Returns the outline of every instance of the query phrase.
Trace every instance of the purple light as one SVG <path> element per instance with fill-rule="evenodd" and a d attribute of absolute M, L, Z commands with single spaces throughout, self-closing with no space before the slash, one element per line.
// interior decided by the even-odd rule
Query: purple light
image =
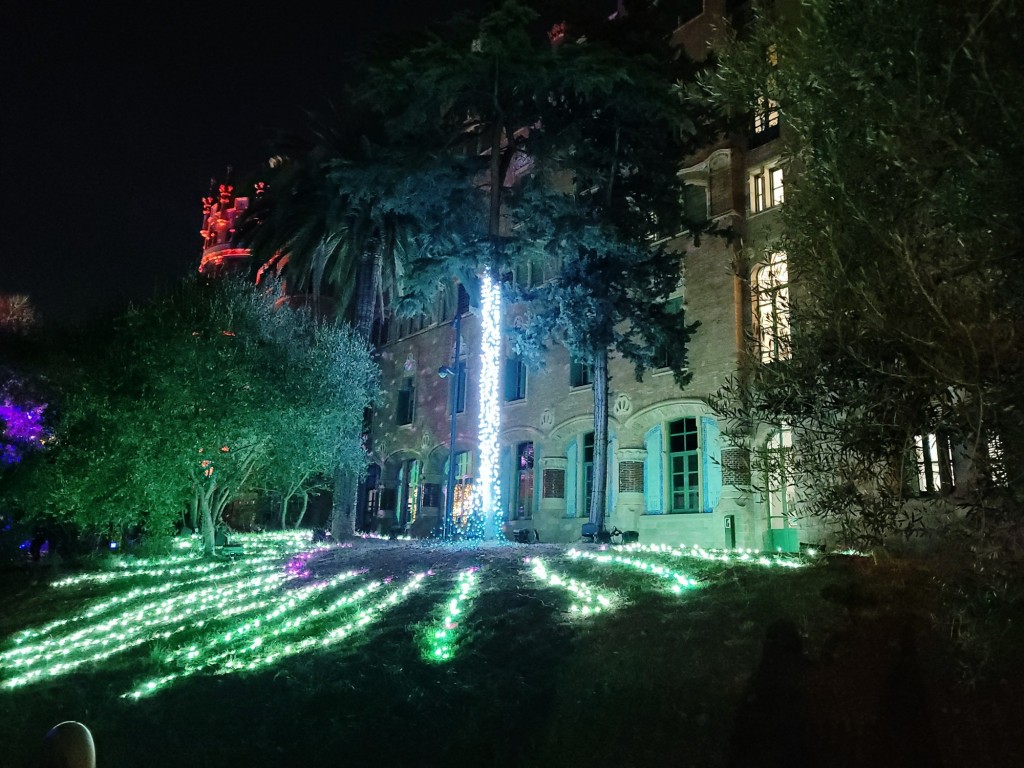
<path fill-rule="evenodd" d="M 0 419 L 3 423 L 3 445 L 0 451 L 0 463 L 11 465 L 21 461 L 25 449 L 40 447 L 51 434 L 43 425 L 43 414 L 47 406 L 46 404 L 32 404 L 24 405 L 13 402 L 7 397 L 0 404 Z"/>
<path fill-rule="evenodd" d="M 309 562 L 314 556 L 315 552 L 304 552 L 296 555 L 289 560 L 285 567 L 286 572 L 290 578 L 294 578 L 309 579 L 312 574 L 308 566 Z"/>

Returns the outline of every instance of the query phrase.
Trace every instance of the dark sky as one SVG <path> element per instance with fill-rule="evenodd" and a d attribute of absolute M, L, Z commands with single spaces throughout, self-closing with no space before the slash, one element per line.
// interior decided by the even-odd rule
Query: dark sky
<path fill-rule="evenodd" d="M 29 293 L 46 321 L 78 320 L 91 311 L 145 298 L 198 266 L 202 198 L 212 177 L 222 177 L 228 165 L 240 176 L 264 160 L 276 132 L 301 129 L 307 110 L 320 110 L 340 91 L 355 53 L 380 40 L 448 17 L 455 8 L 479 8 L 481 0 L 368 0 L 360 4 L 347 0 L 323 5 L 281 1 L 262 11 L 253 3 L 209 3 L 201 13 L 197 4 L 145 3 L 49 3 L 16 2 L 5 12 L 0 47 L 0 218 L 3 235 L 0 293 Z"/>

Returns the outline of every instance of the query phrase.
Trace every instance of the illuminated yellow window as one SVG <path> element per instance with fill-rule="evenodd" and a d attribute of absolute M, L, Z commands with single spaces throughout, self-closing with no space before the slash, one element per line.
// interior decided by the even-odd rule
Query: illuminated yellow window
<path fill-rule="evenodd" d="M 751 170 L 749 186 L 750 208 L 752 213 L 758 213 L 784 203 L 784 192 L 783 169 L 776 165 L 766 165 Z"/>
<path fill-rule="evenodd" d="M 780 251 L 769 254 L 767 262 L 755 270 L 753 284 L 756 307 L 757 330 L 761 360 L 765 363 L 786 359 L 791 356 L 790 343 L 791 339 L 788 266 L 785 253 Z"/>
<path fill-rule="evenodd" d="M 947 436 L 932 433 L 914 436 L 915 455 L 918 477 L 918 490 L 923 493 L 951 492 L 954 487 L 953 461 L 951 444 Z"/>

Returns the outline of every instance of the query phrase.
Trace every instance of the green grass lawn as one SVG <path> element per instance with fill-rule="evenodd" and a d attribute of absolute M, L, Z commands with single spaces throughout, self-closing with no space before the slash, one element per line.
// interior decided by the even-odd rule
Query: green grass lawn
<path fill-rule="evenodd" d="M 43 569 L 34 585 L 25 574 L 8 573 L 0 630 L 0 766 L 32 766 L 43 733 L 60 720 L 78 719 L 92 728 L 102 768 L 181 766 L 494 766 L 885 765 L 1014 766 L 1024 764 L 1024 675 L 1019 657 L 1024 646 L 1012 599 L 983 599 L 932 564 L 858 556 L 762 557 L 668 548 L 535 545 L 442 545 L 370 539 L 314 551 L 307 541 L 248 537 L 243 556 L 209 563 L 183 551 L 172 561 L 117 560 L 92 571 Z"/>

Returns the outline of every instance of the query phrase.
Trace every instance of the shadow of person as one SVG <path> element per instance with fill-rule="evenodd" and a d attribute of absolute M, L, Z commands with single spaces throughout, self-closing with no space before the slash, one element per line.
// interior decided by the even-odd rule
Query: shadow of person
<path fill-rule="evenodd" d="M 768 626 L 763 642 L 761 659 L 746 685 L 735 716 L 727 764 L 737 768 L 745 766 L 786 766 L 790 768 L 813 765 L 813 735 L 809 717 L 808 694 L 809 662 L 804 656 L 800 634 L 794 622 L 788 619 L 779 619 Z"/>
<path fill-rule="evenodd" d="M 900 626 L 897 650 L 891 659 L 883 681 L 878 704 L 875 746 L 879 758 L 885 765 L 927 768 L 943 765 L 937 748 L 929 698 L 918 653 L 914 628 L 909 619 Z"/>
<path fill-rule="evenodd" d="M 53 727 L 45 736 L 40 762 L 40 768 L 96 768 L 95 746 L 89 729 L 81 723 L 73 721 L 65 721 Z"/>

